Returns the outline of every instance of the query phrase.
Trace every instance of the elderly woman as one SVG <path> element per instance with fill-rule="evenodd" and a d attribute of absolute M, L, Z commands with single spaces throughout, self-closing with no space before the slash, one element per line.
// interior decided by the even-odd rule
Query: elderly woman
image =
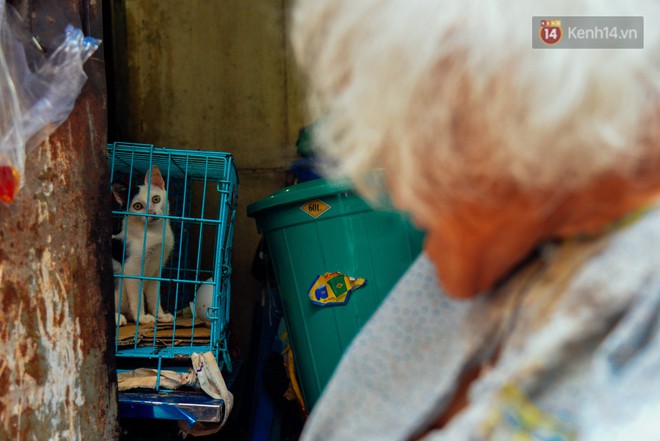
<path fill-rule="evenodd" d="M 325 118 L 316 134 L 336 173 L 350 176 L 364 193 L 375 198 L 384 190 L 428 232 L 424 251 L 350 347 L 306 425 L 303 440 L 637 440 L 660 440 L 660 210 L 657 206 L 660 185 L 660 3 L 640 0 L 623 2 L 586 0 L 533 1 L 481 0 L 298 0 L 294 14 L 293 41 L 296 55 L 312 86 L 312 101 Z M 544 14 L 551 16 L 645 16 L 644 49 L 532 49 L 531 17 Z"/>

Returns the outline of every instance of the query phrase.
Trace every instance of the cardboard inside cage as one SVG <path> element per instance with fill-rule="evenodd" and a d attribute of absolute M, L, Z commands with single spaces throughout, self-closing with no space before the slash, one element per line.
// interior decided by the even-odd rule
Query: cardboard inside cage
<path fill-rule="evenodd" d="M 133 346 L 136 342 L 136 337 L 138 346 L 152 346 L 154 342 L 154 335 L 157 346 L 177 346 L 193 344 L 194 345 L 206 345 L 210 343 L 210 329 L 207 323 L 202 321 L 196 321 L 193 326 L 193 318 L 178 318 L 175 327 L 173 323 L 159 323 L 153 326 L 143 325 L 138 326 L 134 323 L 129 323 L 120 327 L 118 338 L 118 346 Z"/>

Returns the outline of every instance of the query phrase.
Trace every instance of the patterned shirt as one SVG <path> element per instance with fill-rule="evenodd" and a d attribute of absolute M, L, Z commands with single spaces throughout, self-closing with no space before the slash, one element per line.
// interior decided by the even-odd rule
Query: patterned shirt
<path fill-rule="evenodd" d="M 350 346 L 309 419 L 302 436 L 302 441 L 409 440 L 430 424 L 451 401 L 462 374 L 482 365 L 481 375 L 469 386 L 467 406 L 442 428 L 424 434 L 423 441 L 547 441 L 660 440 L 660 210 L 654 208 L 638 220 L 596 238 L 575 240 L 546 246 L 539 255 L 492 292 L 467 301 L 454 301 L 445 296 L 435 275 L 434 267 L 425 255 L 419 257 Z"/>

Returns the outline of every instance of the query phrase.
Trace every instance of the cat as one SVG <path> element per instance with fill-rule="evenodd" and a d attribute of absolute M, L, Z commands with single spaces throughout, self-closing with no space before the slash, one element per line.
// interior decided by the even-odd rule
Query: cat
<path fill-rule="evenodd" d="M 113 224 L 112 250 L 113 254 L 113 269 L 116 274 L 139 277 L 160 277 L 162 267 L 170 258 L 174 245 L 174 236 L 169 219 L 146 216 L 136 216 L 128 214 L 121 223 Z M 115 282 L 115 325 L 125 325 L 128 319 L 144 324 L 153 324 L 157 318 L 159 322 L 173 322 L 173 315 L 165 312 L 159 302 L 160 292 L 160 282 L 153 280 L 142 280 L 135 278 L 117 278 Z M 112 182 L 113 203 L 122 207 L 121 209 L 130 213 L 156 215 L 168 215 L 168 202 L 165 182 L 158 167 L 154 165 L 150 173 L 146 174 L 144 184 L 133 188 L 130 192 L 131 199 L 129 204 L 129 189 L 125 183 L 118 181 Z M 147 225 L 145 242 L 145 222 Z M 121 292 L 121 309 L 119 304 Z M 147 194 L 150 200 L 147 204 Z M 145 312 L 145 303 L 148 313 Z"/>

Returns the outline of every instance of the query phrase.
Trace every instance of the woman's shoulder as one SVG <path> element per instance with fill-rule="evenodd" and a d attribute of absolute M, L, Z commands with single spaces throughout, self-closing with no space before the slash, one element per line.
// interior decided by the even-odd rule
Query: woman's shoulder
<path fill-rule="evenodd" d="M 572 285 L 572 289 L 580 291 L 584 295 L 591 292 L 590 299 L 595 295 L 602 297 L 607 296 L 614 302 L 622 301 L 626 298 L 631 299 L 641 294 L 649 283 L 660 283 L 660 207 L 657 206 L 644 212 L 637 217 L 605 234 L 595 242 L 594 246 L 598 248 L 596 252 L 586 260 L 580 271 L 576 272 Z"/>

